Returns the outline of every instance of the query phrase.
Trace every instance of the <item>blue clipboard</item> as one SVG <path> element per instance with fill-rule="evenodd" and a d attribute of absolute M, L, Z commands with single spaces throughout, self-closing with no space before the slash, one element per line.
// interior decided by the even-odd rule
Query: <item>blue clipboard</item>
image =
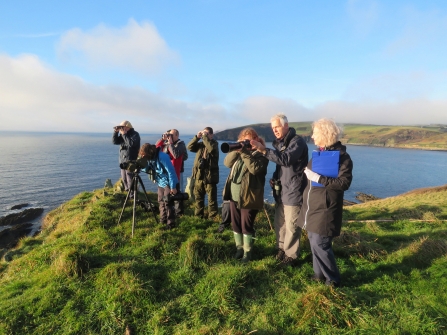
<path fill-rule="evenodd" d="M 338 177 L 339 169 L 339 165 L 340 151 L 312 151 L 312 171 L 313 171 L 323 176 L 332 177 Z M 323 187 L 323 185 L 312 181 L 312 186 Z"/>

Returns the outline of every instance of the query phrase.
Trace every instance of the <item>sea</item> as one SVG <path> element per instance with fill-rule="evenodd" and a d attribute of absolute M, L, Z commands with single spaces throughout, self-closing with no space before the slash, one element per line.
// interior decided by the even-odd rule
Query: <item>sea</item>
<path fill-rule="evenodd" d="M 30 207 L 44 207 L 44 215 L 33 222 L 38 227 L 43 216 L 81 192 L 103 188 L 106 180 L 110 178 L 113 184 L 119 180 L 120 174 L 118 155 L 119 146 L 112 144 L 112 134 L 74 133 L 3 132 L 0 136 L 0 151 L 2 155 L 0 162 L 0 217 L 16 212 L 10 207 L 23 203 L 28 203 Z M 431 151 L 347 145 L 347 151 L 354 162 L 353 181 L 349 190 L 345 192 L 345 199 L 356 202 L 355 197 L 358 191 L 381 198 L 396 196 L 414 189 L 447 184 L 447 151 Z M 218 194 L 221 198 L 223 185 L 230 170 L 223 165 L 224 154 L 220 151 L 220 181 L 218 185 Z M 184 184 L 191 173 L 195 153 L 190 153 L 189 158 L 185 163 Z M 155 143 L 161 135 L 140 134 L 141 143 Z M 147 191 L 156 191 L 156 186 L 142 173 L 142 179 Z M 264 197 L 268 202 L 274 202 L 270 186 L 266 183 Z M 268 167 L 267 181 L 273 173 L 276 164 L 270 163 Z M 186 144 L 192 139 L 193 135 L 186 135 L 180 137 Z M 309 152 L 316 149 L 313 144 L 309 144 Z M 271 148 L 271 143 L 266 144 Z"/>

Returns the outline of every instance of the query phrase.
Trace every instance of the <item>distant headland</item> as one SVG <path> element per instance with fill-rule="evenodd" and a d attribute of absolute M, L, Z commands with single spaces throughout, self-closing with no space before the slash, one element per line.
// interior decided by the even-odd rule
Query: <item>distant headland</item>
<path fill-rule="evenodd" d="M 343 144 L 401 148 L 429 150 L 447 150 L 447 125 L 436 124 L 430 125 L 392 126 L 361 124 L 343 124 L 344 134 L 342 140 Z M 289 125 L 295 129 L 299 135 L 303 136 L 307 142 L 311 142 L 312 127 L 311 126 L 312 122 L 290 122 Z M 244 126 L 215 132 L 215 138 L 219 140 L 224 140 L 235 141 L 240 131 L 247 126 Z M 271 142 L 275 139 L 269 123 L 256 124 L 248 125 L 256 130 L 267 142 Z"/>

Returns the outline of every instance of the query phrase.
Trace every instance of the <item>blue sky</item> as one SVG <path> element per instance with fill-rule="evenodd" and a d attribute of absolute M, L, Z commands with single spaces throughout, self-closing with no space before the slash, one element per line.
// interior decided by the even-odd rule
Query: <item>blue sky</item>
<path fill-rule="evenodd" d="M 252 0 L 132 1 L 17 1 L 0 3 L 0 129 L 9 130 L 109 132 L 112 126 L 128 118 L 139 132 L 158 133 L 174 127 L 182 133 L 194 133 L 206 126 L 211 126 L 216 130 L 269 121 L 272 115 L 283 111 L 291 121 L 312 121 L 322 117 L 332 118 L 341 123 L 402 124 L 447 124 L 447 1 L 379 1 L 361 0 L 339 1 L 256 1 Z"/>

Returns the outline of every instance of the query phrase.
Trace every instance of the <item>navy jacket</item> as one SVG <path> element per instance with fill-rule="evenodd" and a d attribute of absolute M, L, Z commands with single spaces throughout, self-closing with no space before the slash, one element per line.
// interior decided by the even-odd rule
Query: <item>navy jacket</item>
<path fill-rule="evenodd" d="M 123 163 L 127 162 L 131 160 L 136 160 L 138 156 L 138 152 L 140 147 L 140 137 L 138 131 L 137 133 L 132 127 L 126 134 L 122 135 L 118 132 L 114 132 L 112 140 L 114 145 L 120 145 L 119 158 L 119 163 Z"/>
<path fill-rule="evenodd" d="M 295 128 L 289 128 L 288 132 L 283 139 L 274 141 L 273 144 L 274 149 L 268 149 L 265 155 L 267 159 L 277 164 L 276 169 L 273 175 L 273 179 L 281 181 L 281 198 L 275 198 L 276 202 L 281 202 L 285 205 L 292 206 L 301 206 L 303 198 L 302 195 L 307 183 L 307 179 L 303 172 L 308 162 L 308 148 L 306 143 L 302 137 L 296 134 Z"/>

